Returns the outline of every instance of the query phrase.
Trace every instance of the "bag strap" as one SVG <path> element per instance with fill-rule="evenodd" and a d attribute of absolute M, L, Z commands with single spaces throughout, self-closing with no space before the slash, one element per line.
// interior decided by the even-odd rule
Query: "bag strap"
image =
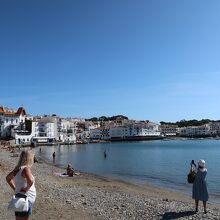
<path fill-rule="evenodd" d="M 27 196 L 26 195 L 21 193 L 18 193 L 14 195 L 16 196 L 14 197 L 19 198 L 25 198 L 26 200 Z"/>

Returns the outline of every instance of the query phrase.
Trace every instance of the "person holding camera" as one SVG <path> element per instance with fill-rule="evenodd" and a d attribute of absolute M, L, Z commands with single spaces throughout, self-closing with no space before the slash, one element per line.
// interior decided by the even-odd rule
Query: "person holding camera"
<path fill-rule="evenodd" d="M 209 196 L 208 193 L 206 181 L 207 170 L 205 167 L 205 161 L 201 159 L 198 163 L 198 170 L 197 168 L 195 179 L 193 184 L 192 193 L 192 198 L 195 200 L 196 210 L 194 211 L 198 212 L 198 209 L 199 201 L 203 201 L 204 211 L 205 215 L 207 212 L 206 206 L 208 199 Z"/>

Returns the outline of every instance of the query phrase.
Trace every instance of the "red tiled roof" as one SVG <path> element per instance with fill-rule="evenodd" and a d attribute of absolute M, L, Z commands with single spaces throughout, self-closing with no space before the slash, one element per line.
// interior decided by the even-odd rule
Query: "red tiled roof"
<path fill-rule="evenodd" d="M 2 106 L 0 106 L 0 114 L 3 114 L 4 112 L 4 110 Z"/>
<path fill-rule="evenodd" d="M 26 112 L 24 108 L 23 107 L 19 107 L 16 113 L 16 114 L 21 115 L 21 114 L 26 115 Z"/>
<path fill-rule="evenodd" d="M 16 116 L 18 115 L 14 112 L 7 112 L 3 113 L 5 116 Z"/>
<path fill-rule="evenodd" d="M 20 114 L 26 115 L 26 112 L 24 108 L 23 107 L 19 107 L 17 111 L 15 111 L 10 109 L 10 110 L 7 108 L 2 107 L 4 106 L 0 106 L 0 114 L 7 116 L 13 116 L 22 115 Z"/>

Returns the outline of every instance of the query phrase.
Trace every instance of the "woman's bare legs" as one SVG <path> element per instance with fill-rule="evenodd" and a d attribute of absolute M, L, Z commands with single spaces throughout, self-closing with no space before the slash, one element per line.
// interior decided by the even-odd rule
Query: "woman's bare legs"
<path fill-rule="evenodd" d="M 205 201 L 203 201 L 204 211 L 205 215 L 207 213 L 206 206 L 207 202 Z"/>
<path fill-rule="evenodd" d="M 198 208 L 199 200 L 195 200 L 196 210 L 194 211 L 198 212 Z"/>
<path fill-rule="evenodd" d="M 16 220 L 28 220 L 29 216 L 21 217 L 16 216 Z"/>

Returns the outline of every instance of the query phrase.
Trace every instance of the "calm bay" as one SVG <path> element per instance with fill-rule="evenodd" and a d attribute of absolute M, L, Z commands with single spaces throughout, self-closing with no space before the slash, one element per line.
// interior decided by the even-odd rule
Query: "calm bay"
<path fill-rule="evenodd" d="M 220 173 L 217 171 L 220 166 L 220 140 L 208 139 L 199 140 L 199 139 L 193 140 L 168 140 L 150 141 L 128 142 L 103 143 L 79 145 L 68 145 L 42 146 L 40 151 L 40 147 L 36 148 L 36 154 L 52 163 L 52 156 L 53 152 L 56 152 L 56 158 L 55 163 L 61 166 L 66 166 L 69 162 L 77 170 L 98 175 L 115 178 L 117 179 L 140 184 L 149 184 L 182 192 L 183 193 L 190 194 L 192 185 L 187 183 L 187 177 L 190 167 L 190 163 L 193 158 L 196 161 L 203 158 L 206 162 L 206 166 L 208 170 L 207 180 L 209 192 L 212 200 L 216 202 L 220 202 Z M 104 152 L 106 152 L 106 157 L 104 156 Z"/>

